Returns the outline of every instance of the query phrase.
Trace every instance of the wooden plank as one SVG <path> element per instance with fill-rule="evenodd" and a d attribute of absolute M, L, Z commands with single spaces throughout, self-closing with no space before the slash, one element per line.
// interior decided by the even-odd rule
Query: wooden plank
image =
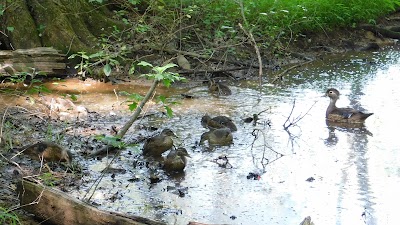
<path fill-rule="evenodd" d="M 88 225 L 92 224 L 101 225 L 165 225 L 164 223 L 137 216 L 128 216 L 110 212 L 102 211 L 88 204 L 74 198 L 73 198 L 62 192 L 53 188 L 43 186 L 28 180 L 24 179 L 17 183 L 17 193 L 19 197 L 22 208 L 49 223 L 60 225 Z"/>

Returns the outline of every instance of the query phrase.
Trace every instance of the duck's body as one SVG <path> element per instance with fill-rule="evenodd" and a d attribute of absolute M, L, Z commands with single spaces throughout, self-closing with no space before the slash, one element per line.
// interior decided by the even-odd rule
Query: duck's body
<path fill-rule="evenodd" d="M 160 134 L 155 136 L 148 139 L 147 140 L 143 147 L 143 154 L 149 156 L 151 156 L 160 157 L 162 153 L 172 148 L 173 144 L 173 141 L 171 137 L 175 137 L 176 135 L 169 129 L 164 129 Z"/>
<path fill-rule="evenodd" d="M 27 155 L 34 159 L 38 160 L 42 160 L 42 159 L 46 162 L 66 162 L 71 165 L 72 157 L 72 153 L 67 150 L 63 148 L 59 145 L 52 142 L 46 141 L 40 141 L 40 142 L 22 147 L 16 150 L 23 152 L 22 153 Z"/>
<path fill-rule="evenodd" d="M 209 145 L 230 145 L 233 141 L 233 136 L 230 129 L 228 128 L 218 128 L 220 129 L 211 130 L 202 134 L 200 142 L 200 144 L 202 144 L 206 141 L 208 141 Z"/>
<path fill-rule="evenodd" d="M 326 97 L 327 95 L 330 99 L 330 103 L 326 111 L 326 119 L 331 122 L 344 123 L 364 123 L 364 122 L 367 118 L 373 114 L 374 113 L 364 113 L 360 111 L 350 108 L 339 108 L 336 106 L 336 102 L 338 99 L 340 94 L 338 90 L 333 88 L 331 88 L 326 91 Z"/>
<path fill-rule="evenodd" d="M 236 126 L 231 119 L 225 116 L 217 116 L 212 118 L 208 115 L 202 116 L 201 123 L 203 127 L 211 129 L 228 128 L 233 132 L 233 131 L 237 131 L 237 127 Z"/>
<path fill-rule="evenodd" d="M 164 165 L 165 170 L 173 172 L 178 172 L 183 171 L 186 166 L 187 162 L 187 161 L 186 157 L 190 157 L 186 149 L 184 148 L 179 148 L 170 151 L 165 160 Z"/>
<path fill-rule="evenodd" d="M 232 92 L 230 88 L 228 86 L 221 83 L 216 82 L 212 82 L 209 86 L 209 91 L 210 93 L 222 96 L 227 96 L 232 94 Z"/>

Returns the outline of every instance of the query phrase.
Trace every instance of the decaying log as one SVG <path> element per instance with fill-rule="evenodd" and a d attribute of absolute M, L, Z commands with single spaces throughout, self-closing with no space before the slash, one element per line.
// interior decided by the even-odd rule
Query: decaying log
<path fill-rule="evenodd" d="M 77 200 L 58 190 L 40 185 L 28 180 L 24 179 L 17 184 L 17 192 L 20 200 L 20 204 L 24 210 L 34 214 L 37 217 L 43 219 L 47 223 L 61 225 L 87 225 L 91 224 L 102 225 L 160 225 L 165 225 L 164 223 L 136 216 L 128 216 L 110 212 L 102 211 L 81 201 Z"/>
<path fill-rule="evenodd" d="M 65 55 L 60 53 L 56 49 L 49 47 L 37 47 L 39 48 L 25 49 L 20 49 L 12 51 L 6 50 L 0 51 L 0 76 L 6 76 L 13 75 L 17 73 L 24 72 L 34 75 L 39 72 L 48 75 L 54 75 L 65 74 L 66 65 L 65 61 L 66 61 Z"/>

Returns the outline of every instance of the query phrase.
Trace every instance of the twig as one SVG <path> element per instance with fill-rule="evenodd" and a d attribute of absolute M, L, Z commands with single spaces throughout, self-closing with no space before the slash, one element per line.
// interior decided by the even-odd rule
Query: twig
<path fill-rule="evenodd" d="M 3 131 L 4 123 L 7 111 L 8 111 L 9 106 L 7 106 L 3 114 L 2 120 L 1 120 L 0 135 L 0 144 L 2 144 L 3 136 Z"/>
<path fill-rule="evenodd" d="M 83 198 L 84 200 L 91 190 L 92 192 L 92 194 L 90 196 L 86 201 L 88 202 L 93 196 L 96 190 L 102 179 L 106 173 L 107 169 L 111 166 L 114 161 L 119 155 L 118 153 L 120 152 L 120 151 L 116 154 L 115 154 L 107 166 L 101 171 L 101 175 L 97 178 L 87 192 L 84 196 Z M 94 185 L 94 189 L 92 191 L 92 189 Z"/>
<path fill-rule="evenodd" d="M 297 123 L 298 122 L 305 117 L 314 106 L 317 102 L 316 100 L 312 105 L 307 111 L 307 112 L 302 115 L 301 114 L 295 118 L 287 125 L 286 125 L 289 121 L 290 120 L 295 107 L 296 102 L 297 101 L 293 100 L 293 105 L 289 115 L 283 125 L 284 129 L 285 130 L 286 130 L 290 127 L 296 125 Z"/>
<path fill-rule="evenodd" d="M 261 164 L 263 168 L 263 169 L 265 173 L 265 166 L 279 159 L 285 155 L 281 153 L 276 151 L 271 147 L 267 145 L 266 137 L 264 132 L 260 129 L 254 129 L 252 133 L 252 134 L 254 137 L 254 139 L 251 145 L 251 150 L 252 148 L 253 150 L 255 141 L 258 139 L 260 131 L 262 133 L 263 137 L 263 143 L 264 141 L 263 147 L 263 151 L 261 160 Z M 266 158 L 265 154 L 267 149 L 268 149 L 278 155 L 279 156 L 271 161 L 270 160 Z M 264 162 L 265 161 L 267 162 Z"/>
<path fill-rule="evenodd" d="M 236 67 L 227 69 L 213 70 L 198 70 L 186 71 L 188 70 L 182 71 L 181 71 L 176 72 L 182 75 L 183 74 L 187 74 L 204 73 L 217 73 L 233 71 L 249 69 L 251 67 Z"/>
<path fill-rule="evenodd" d="M 263 75 L 262 68 L 262 61 L 259 49 L 257 45 L 257 43 L 253 35 L 251 30 L 248 31 L 244 29 L 244 28 L 240 22 L 238 25 L 249 38 L 254 48 L 258 59 L 259 75 L 259 85 L 261 90 L 262 82 L 262 73 Z M 245 24 L 247 26 L 249 25 L 246 19 L 244 12 L 243 2 L 241 1 L 239 1 L 241 12 L 242 17 Z"/>

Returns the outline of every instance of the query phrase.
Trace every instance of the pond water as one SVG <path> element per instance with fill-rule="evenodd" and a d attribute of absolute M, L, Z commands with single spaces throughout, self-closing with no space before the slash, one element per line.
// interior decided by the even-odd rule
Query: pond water
<path fill-rule="evenodd" d="M 172 119 L 161 117 L 148 117 L 145 123 L 163 128 L 171 128 L 177 135 L 175 145 L 186 147 L 191 155 L 185 173 L 180 176 L 164 176 L 159 183 L 150 184 L 148 171 L 134 165 L 137 160 L 134 149 L 124 150 L 111 167 L 125 169 L 126 173 L 104 176 L 91 199 L 100 208 L 127 214 L 144 216 L 171 224 L 186 224 L 190 221 L 218 224 L 299 224 L 305 216 L 310 216 L 316 225 L 327 224 L 399 224 L 396 207 L 400 201 L 400 164 L 400 142 L 398 128 L 400 124 L 400 55 L 399 49 L 388 49 L 379 52 L 347 54 L 329 58 L 302 67 L 300 71 L 293 71 L 285 76 L 281 84 L 273 85 L 264 85 L 260 91 L 256 83 L 243 81 L 232 86 L 233 95 L 219 98 L 208 94 L 205 87 L 200 85 L 189 91 L 199 97 L 194 99 L 181 99 L 177 96 L 189 89 L 170 88 L 162 91 L 178 99 L 179 103 L 172 107 L 175 115 Z M 337 106 L 349 106 L 375 113 L 365 122 L 365 127 L 359 128 L 328 127 L 325 121 L 325 111 L 330 99 L 323 97 L 326 88 L 334 87 L 342 92 Z M 212 148 L 196 145 L 205 129 L 201 127 L 200 119 L 205 114 L 230 116 L 239 128 L 234 134 L 234 145 Z M 84 106 L 106 112 L 125 105 L 117 103 L 115 91 L 130 89 L 143 93 L 147 89 L 116 85 L 97 93 L 98 88 L 80 94 L 79 98 Z M 91 159 L 87 164 L 91 175 L 83 178 L 84 183 L 80 190 L 73 191 L 72 195 L 82 199 L 111 157 L 105 157 L 100 161 Z M 243 119 L 261 111 L 259 124 L 244 123 Z M 289 121 L 302 118 L 286 131 L 283 126 L 293 108 Z M 227 156 L 230 166 L 224 167 L 215 161 L 220 156 Z M 247 179 L 249 173 L 261 174 L 259 179 Z M 179 196 L 177 189 L 182 189 L 185 196 Z"/>

